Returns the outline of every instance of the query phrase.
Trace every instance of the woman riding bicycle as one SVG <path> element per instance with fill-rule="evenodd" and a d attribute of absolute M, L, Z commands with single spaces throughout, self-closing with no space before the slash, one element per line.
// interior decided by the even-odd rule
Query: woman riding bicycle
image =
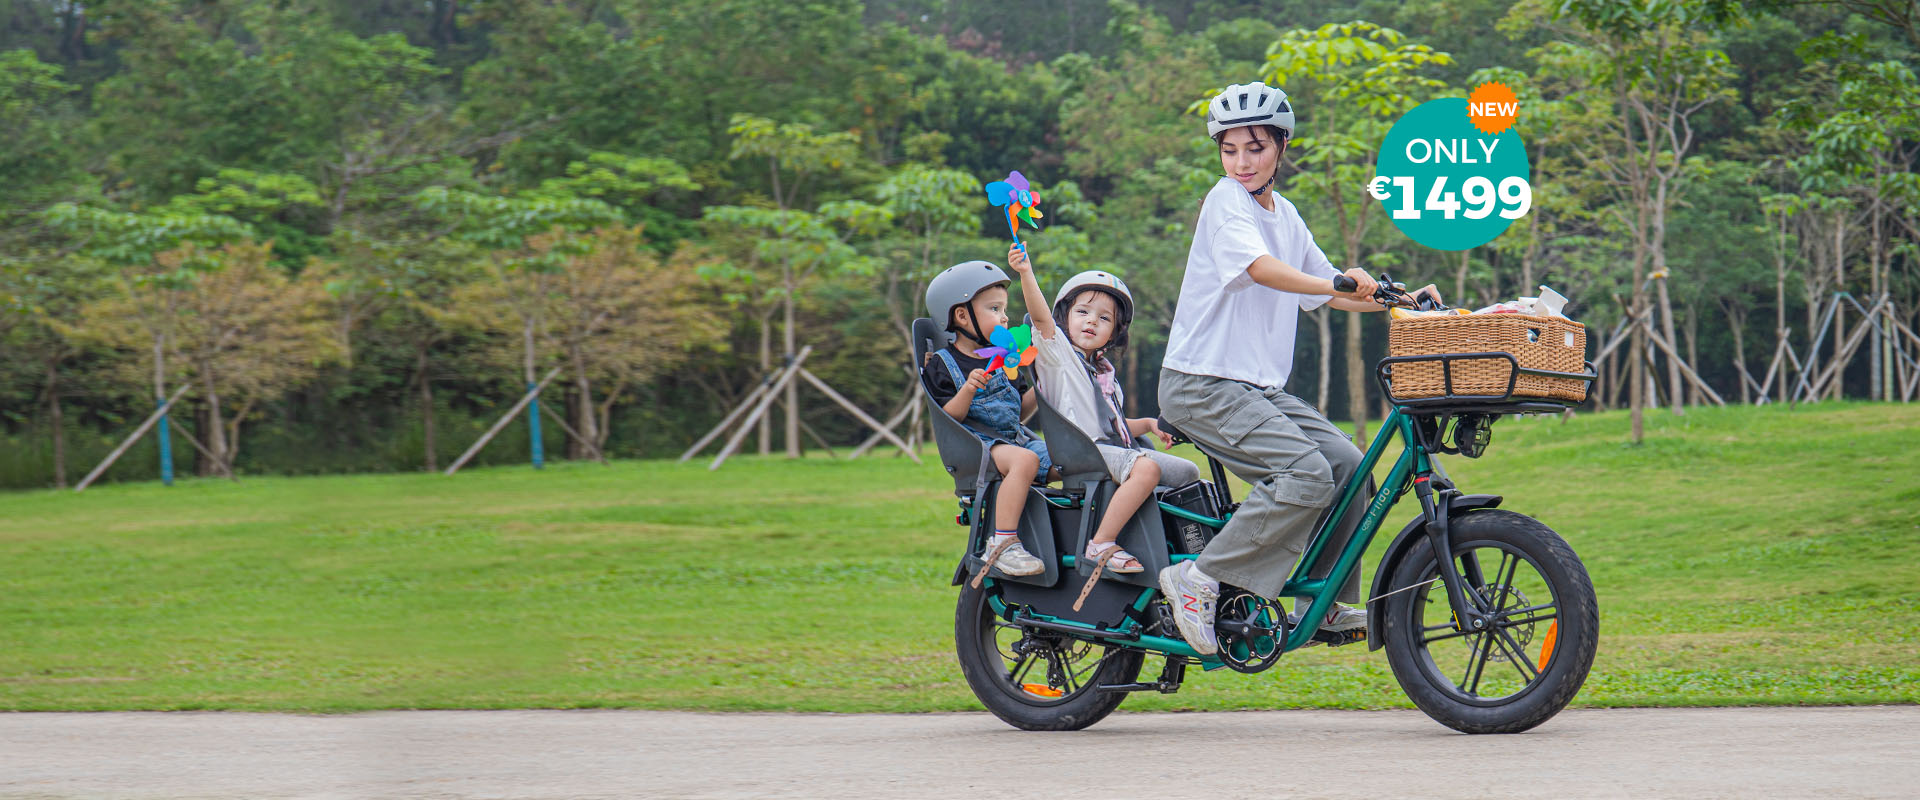
<path fill-rule="evenodd" d="M 1382 310 L 1372 299 L 1377 282 L 1359 268 L 1344 272 L 1357 284 L 1349 293 L 1334 290 L 1337 275 L 1293 205 L 1272 189 L 1279 160 L 1294 132 L 1294 114 L 1283 91 L 1257 82 L 1228 87 L 1208 102 L 1207 129 L 1217 144 L 1224 175 L 1202 202 L 1159 383 L 1162 416 L 1252 486 L 1249 496 L 1198 558 L 1161 571 L 1158 582 L 1173 606 L 1180 633 L 1199 654 L 1215 653 L 1214 612 L 1221 581 L 1265 597 L 1278 596 L 1323 512 L 1363 458 L 1359 448 L 1312 406 L 1282 390 L 1291 372 L 1298 312 L 1327 304 L 1352 313 Z M 1333 630 L 1351 630 L 1368 624 L 1364 610 L 1336 605 L 1320 626 Z M 1359 603 L 1358 568 L 1336 599 Z M 1352 511 L 1335 534 L 1342 539 L 1350 535 L 1361 514 Z M 1439 301 L 1438 291 L 1430 285 L 1418 291 Z"/>

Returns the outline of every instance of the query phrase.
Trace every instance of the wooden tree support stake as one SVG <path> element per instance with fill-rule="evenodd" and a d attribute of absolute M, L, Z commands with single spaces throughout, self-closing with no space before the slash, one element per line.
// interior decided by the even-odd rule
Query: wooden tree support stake
<path fill-rule="evenodd" d="M 191 383 L 186 383 L 181 386 L 134 431 L 103 459 L 74 489 L 76 493 L 84 490 L 115 462 L 134 443 L 156 424 L 158 420 L 170 410 L 173 404 L 191 388 Z"/>
<path fill-rule="evenodd" d="M 592 456 L 602 465 L 608 465 L 607 460 L 599 447 L 577 432 L 567 421 L 564 417 L 543 401 L 535 400 L 541 410 L 560 426 L 567 435 L 587 449 Z"/>
<path fill-rule="evenodd" d="M 444 471 L 444 475 L 453 475 L 462 467 L 511 422 L 521 409 L 534 400 L 550 381 L 560 374 L 562 368 L 554 367 L 532 389 L 527 392 L 507 411 L 496 421 L 492 427 L 451 465 Z"/>

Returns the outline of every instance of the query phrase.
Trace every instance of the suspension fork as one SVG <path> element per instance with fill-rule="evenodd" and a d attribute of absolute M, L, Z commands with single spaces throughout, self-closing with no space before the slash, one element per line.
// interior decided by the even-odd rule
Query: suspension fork
<path fill-rule="evenodd" d="M 1414 481 L 1414 488 L 1427 521 L 1425 531 L 1434 552 L 1453 613 L 1463 630 L 1481 631 L 1486 629 L 1488 622 L 1487 615 L 1480 610 L 1477 590 L 1474 602 L 1469 602 L 1464 588 L 1467 584 L 1455 562 L 1451 547 L 1450 524 L 1450 500 L 1458 491 L 1448 486 L 1436 493 L 1431 485 L 1431 470 L 1423 470 Z M 1475 574 L 1467 576 L 1476 588 L 1484 583 L 1478 564 L 1471 562 L 1467 570 Z M 1422 453 L 1421 463 L 1425 466 L 1426 456 Z"/>

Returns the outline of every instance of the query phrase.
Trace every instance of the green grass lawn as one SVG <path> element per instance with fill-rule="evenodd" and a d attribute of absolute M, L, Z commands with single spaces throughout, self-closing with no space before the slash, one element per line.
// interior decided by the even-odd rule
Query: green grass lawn
<path fill-rule="evenodd" d="M 952 569 L 962 541 L 948 479 L 938 466 L 885 456 L 857 461 L 736 459 L 715 474 L 696 463 L 634 462 L 477 470 L 457 476 L 393 475 L 193 481 L 0 495 L 0 710 L 225 709 L 338 711 L 379 708 L 626 707 L 747 710 L 917 711 L 977 708 L 952 659 Z M 1536 516 L 1561 532 L 1584 558 L 1599 591 L 1603 640 L 1592 675 L 1575 703 L 1592 706 L 1914 702 L 1920 699 L 1920 406 L 1840 405 L 1649 414 L 1646 444 L 1627 446 L 1623 414 L 1501 421 L 1486 458 L 1446 462 L 1465 490 L 1506 494 L 1506 507 Z M 1354 647 L 1301 651 L 1262 676 L 1195 672 L 1179 695 L 1131 697 L 1130 709 L 1408 706 L 1381 654 Z M 1391 531 L 1411 516 L 1411 500 L 1396 508 Z"/>

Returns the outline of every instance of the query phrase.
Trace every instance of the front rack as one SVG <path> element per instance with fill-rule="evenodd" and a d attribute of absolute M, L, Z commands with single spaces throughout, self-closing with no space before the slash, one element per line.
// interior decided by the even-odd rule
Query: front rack
<path fill-rule="evenodd" d="M 1584 373 L 1571 373 L 1522 367 L 1513 354 L 1506 352 L 1477 352 L 1416 355 L 1384 358 L 1377 362 L 1376 377 L 1385 397 L 1404 413 L 1412 415 L 1473 414 L 1520 414 L 1557 413 L 1579 404 L 1561 399 L 1538 397 L 1514 397 L 1513 390 L 1520 375 L 1578 380 L 1590 384 L 1598 377 L 1592 362 L 1584 362 Z M 1451 368 L 1454 361 L 1490 360 L 1503 359 L 1510 363 L 1511 369 L 1505 391 L 1497 395 L 1466 395 L 1454 393 Z M 1400 400 L 1393 397 L 1391 372 L 1394 364 L 1438 361 L 1442 365 L 1444 394 L 1436 397 Z"/>

